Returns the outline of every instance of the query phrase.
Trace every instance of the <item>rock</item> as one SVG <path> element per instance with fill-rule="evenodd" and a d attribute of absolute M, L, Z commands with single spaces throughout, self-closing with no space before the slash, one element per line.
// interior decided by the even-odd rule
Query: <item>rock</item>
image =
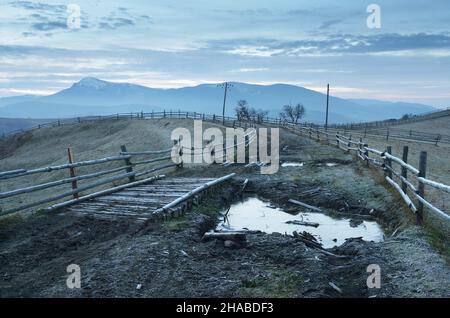
<path fill-rule="evenodd" d="M 137 284 L 136 289 L 139 290 L 142 288 L 142 284 Z"/>

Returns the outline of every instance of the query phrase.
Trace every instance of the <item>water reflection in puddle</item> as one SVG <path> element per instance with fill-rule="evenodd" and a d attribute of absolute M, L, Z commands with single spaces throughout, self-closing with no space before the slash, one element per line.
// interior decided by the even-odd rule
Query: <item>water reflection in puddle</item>
<path fill-rule="evenodd" d="M 280 165 L 283 167 L 300 167 L 304 166 L 304 163 L 302 162 L 285 162 Z"/>
<path fill-rule="evenodd" d="M 301 213 L 297 215 L 293 215 L 285 212 L 278 208 L 271 207 L 268 203 L 261 200 L 255 197 L 251 197 L 244 200 L 231 206 L 227 216 L 227 220 L 218 225 L 219 230 L 225 229 L 240 230 L 244 229 L 255 230 L 259 230 L 268 233 L 272 233 L 276 232 L 290 235 L 295 231 L 300 232 L 307 231 L 316 237 L 318 241 L 322 243 L 325 248 L 329 248 L 334 246 L 338 246 L 344 243 L 346 238 L 361 237 L 366 241 L 370 241 L 379 242 L 383 240 L 383 232 L 380 226 L 374 221 L 363 221 L 361 224 L 350 226 L 350 219 L 345 218 L 337 219 L 321 213 Z M 286 222 L 295 220 L 319 223 L 317 228 L 313 227 L 286 223 Z"/>

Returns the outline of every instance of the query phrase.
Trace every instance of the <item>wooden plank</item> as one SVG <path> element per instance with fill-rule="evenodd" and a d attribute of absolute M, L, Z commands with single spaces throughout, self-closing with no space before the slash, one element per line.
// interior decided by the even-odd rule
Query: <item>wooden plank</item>
<path fill-rule="evenodd" d="M 78 210 L 71 210 L 71 212 L 86 214 L 92 214 L 113 216 L 132 217 L 136 217 L 148 219 L 146 218 L 150 216 L 150 214 L 146 214 L 128 213 L 111 212 L 103 211 L 96 211 Z"/>
<path fill-rule="evenodd" d="M 289 199 L 288 202 L 293 204 L 301 206 L 314 211 L 318 212 L 322 212 L 322 210 L 320 208 L 313 206 L 307 204 L 297 200 Z"/>
<path fill-rule="evenodd" d="M 105 208 L 114 207 L 122 207 L 129 208 L 137 210 L 144 210 L 148 209 L 149 206 L 147 205 L 145 206 L 131 205 L 127 203 L 121 203 L 119 202 L 112 205 L 102 202 L 93 201 L 93 202 L 88 201 L 86 202 L 77 204 L 76 206 L 85 206 L 87 207 L 92 206 L 96 206 Z"/>
<path fill-rule="evenodd" d="M 104 190 L 93 193 L 79 198 L 80 199 L 75 199 L 60 203 L 59 203 L 47 208 L 47 211 L 50 211 L 62 208 L 71 205 L 84 201 L 85 201 L 104 195 L 116 192 L 123 189 L 136 185 L 144 184 L 149 182 L 153 182 L 154 181 L 165 177 L 164 175 L 160 175 L 160 176 L 151 177 L 146 179 L 123 185 Z"/>
<path fill-rule="evenodd" d="M 189 190 L 178 191 L 168 190 L 169 191 L 164 191 L 142 192 L 135 192 L 133 191 L 121 192 L 117 194 L 118 196 L 139 197 L 147 198 L 154 197 L 166 197 L 168 196 L 173 197 L 177 197 L 185 193 L 189 192 Z"/>
<path fill-rule="evenodd" d="M 119 202 L 126 202 L 124 203 L 130 202 L 144 204 L 144 205 L 150 203 L 158 203 L 162 200 L 160 200 L 156 198 L 152 200 L 153 199 L 141 199 L 130 197 L 121 197 L 115 196 L 113 197 L 101 197 L 96 200 L 98 200 L 104 202 L 108 202 L 112 203 Z"/>
<path fill-rule="evenodd" d="M 100 206 L 89 206 L 75 205 L 70 207 L 67 209 L 73 211 L 77 210 L 92 211 L 96 211 L 103 212 L 101 211 L 107 212 L 111 212 L 111 213 L 115 212 L 120 213 L 145 214 L 145 212 L 141 209 L 134 209 L 124 206 L 121 207 L 117 206 L 102 207 Z"/>

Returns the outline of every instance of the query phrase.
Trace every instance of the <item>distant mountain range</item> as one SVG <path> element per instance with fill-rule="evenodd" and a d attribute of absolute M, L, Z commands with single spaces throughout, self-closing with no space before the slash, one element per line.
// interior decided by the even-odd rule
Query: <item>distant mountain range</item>
<path fill-rule="evenodd" d="M 201 113 L 222 114 L 223 90 L 215 84 L 204 84 L 193 87 L 187 87 L 175 89 L 159 89 L 125 83 L 114 83 L 88 77 L 75 83 L 69 88 L 48 96 L 37 96 L 29 95 L 0 98 L 0 117 L 15 118 L 59 118 L 145 111 L 144 112 L 165 110 L 187 110 Z M 306 109 L 305 121 L 323 123 L 325 115 L 326 95 L 312 90 L 297 86 L 283 84 L 265 85 L 257 85 L 235 82 L 231 86 L 227 99 L 227 115 L 232 115 L 238 100 L 245 99 L 252 107 L 269 111 L 269 116 L 277 116 L 282 106 L 289 103 L 302 103 Z M 334 97 L 330 97 L 330 103 L 329 122 L 336 123 L 359 122 L 398 118 L 407 113 L 416 114 L 437 110 L 434 107 L 420 104 L 386 102 L 386 101 L 356 99 L 352 100 Z"/>

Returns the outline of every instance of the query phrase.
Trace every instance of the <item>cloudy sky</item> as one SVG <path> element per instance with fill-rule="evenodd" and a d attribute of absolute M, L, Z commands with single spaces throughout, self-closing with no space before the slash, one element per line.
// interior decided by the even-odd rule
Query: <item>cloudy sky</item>
<path fill-rule="evenodd" d="M 287 83 L 322 91 L 329 82 L 332 94 L 346 98 L 372 98 L 426 103 L 440 107 L 450 107 L 450 1 L 444 0 L 349 1 L 255 0 L 226 1 L 204 0 L 180 1 L 169 0 L 163 1 L 140 0 L 116 1 L 75 0 L 65 1 L 0 1 L 0 97 L 22 94 L 48 94 L 59 90 L 86 76 L 121 82 L 130 82 L 153 87 L 177 87 L 224 81 L 239 81 L 262 84 Z M 373 3 L 381 8 L 381 28 L 369 28 L 367 6 Z M 69 3 L 80 7 L 80 28 L 76 24 L 76 12 L 68 10 Z"/>

